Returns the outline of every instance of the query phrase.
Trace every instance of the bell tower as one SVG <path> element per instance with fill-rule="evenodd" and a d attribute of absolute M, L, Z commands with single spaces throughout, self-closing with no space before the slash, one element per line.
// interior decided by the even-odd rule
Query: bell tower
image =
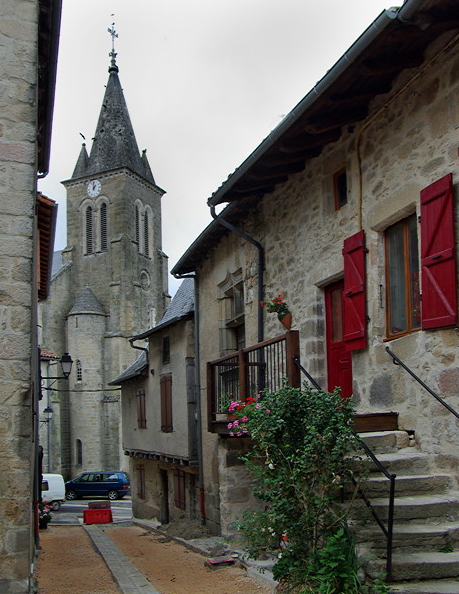
<path fill-rule="evenodd" d="M 45 307 L 43 321 L 43 338 L 47 348 L 59 352 L 69 352 L 76 364 L 70 378 L 68 400 L 62 402 L 60 435 L 62 458 L 61 469 L 73 475 L 86 470 L 118 470 L 124 466 L 121 438 L 121 413 L 119 392 L 107 385 L 139 355 L 129 345 L 128 339 L 152 327 L 162 315 L 168 302 L 167 272 L 167 258 L 162 249 L 161 226 L 161 199 L 164 192 L 155 182 L 145 151 L 140 154 L 121 85 L 114 46 L 116 34 L 112 25 L 112 47 L 108 80 L 90 153 L 83 143 L 71 178 L 63 182 L 67 193 L 67 246 L 62 254 L 62 267 L 53 280 L 54 292 Z"/>

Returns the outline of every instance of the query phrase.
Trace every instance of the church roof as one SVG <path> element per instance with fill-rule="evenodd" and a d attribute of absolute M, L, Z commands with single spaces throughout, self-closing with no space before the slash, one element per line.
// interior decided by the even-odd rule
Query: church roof
<path fill-rule="evenodd" d="M 109 77 L 90 154 L 87 156 L 85 144 L 82 148 L 72 178 L 80 177 L 126 167 L 151 183 L 155 183 L 145 152 L 140 154 L 119 78 L 117 66 L 112 59 L 112 65 L 109 69 Z"/>
<path fill-rule="evenodd" d="M 89 286 L 86 286 L 77 297 L 74 305 L 68 314 L 69 315 L 83 314 L 88 314 L 105 315 L 102 305 Z"/>

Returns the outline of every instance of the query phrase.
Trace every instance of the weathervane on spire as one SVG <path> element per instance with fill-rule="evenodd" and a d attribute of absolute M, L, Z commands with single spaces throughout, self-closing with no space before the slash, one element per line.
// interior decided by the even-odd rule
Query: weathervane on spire
<path fill-rule="evenodd" d="M 118 68 L 116 65 L 116 58 L 117 54 L 115 51 L 115 38 L 119 38 L 114 26 L 115 24 L 113 21 L 111 28 L 109 26 L 108 31 L 112 38 L 112 49 L 109 55 L 111 58 L 111 67 L 109 68 L 109 72 L 114 71 L 118 72 Z M 114 15 L 115 14 L 110 15 L 113 17 Z"/>

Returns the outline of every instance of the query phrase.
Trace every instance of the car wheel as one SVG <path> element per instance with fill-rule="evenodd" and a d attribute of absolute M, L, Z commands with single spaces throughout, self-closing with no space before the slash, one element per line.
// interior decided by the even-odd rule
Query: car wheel
<path fill-rule="evenodd" d="M 52 509 L 55 511 L 59 511 L 61 506 L 61 505 L 60 501 L 53 501 L 51 504 Z"/>
<path fill-rule="evenodd" d="M 77 493 L 73 490 L 68 490 L 66 493 L 66 499 L 69 500 L 74 500 L 78 498 L 77 495 Z"/>
<path fill-rule="evenodd" d="M 111 500 L 117 500 L 119 497 L 118 492 L 115 490 L 112 490 L 108 491 L 108 498 Z"/>

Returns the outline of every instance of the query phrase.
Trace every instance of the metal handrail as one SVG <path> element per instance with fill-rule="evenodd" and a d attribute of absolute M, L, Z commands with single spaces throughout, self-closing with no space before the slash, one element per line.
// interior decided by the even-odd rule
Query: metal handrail
<path fill-rule="evenodd" d="M 352 481 L 357 488 L 357 492 L 369 509 L 373 517 L 386 538 L 386 582 L 392 582 L 392 556 L 393 536 L 394 514 L 395 484 L 396 474 L 390 474 L 377 458 L 370 448 L 362 440 L 361 443 L 363 449 L 376 466 L 390 481 L 388 517 L 386 527 L 369 500 L 358 484 L 353 476 Z M 298 356 L 294 356 L 293 360 L 295 364 L 317 390 L 321 390 L 320 386 L 301 364 Z"/>
<path fill-rule="evenodd" d="M 459 419 L 459 413 L 455 410 L 421 380 L 415 373 L 394 354 L 387 346 L 385 349 L 388 354 L 392 357 L 394 364 L 399 365 L 405 369 L 414 379 L 442 405 L 457 418 Z"/>

